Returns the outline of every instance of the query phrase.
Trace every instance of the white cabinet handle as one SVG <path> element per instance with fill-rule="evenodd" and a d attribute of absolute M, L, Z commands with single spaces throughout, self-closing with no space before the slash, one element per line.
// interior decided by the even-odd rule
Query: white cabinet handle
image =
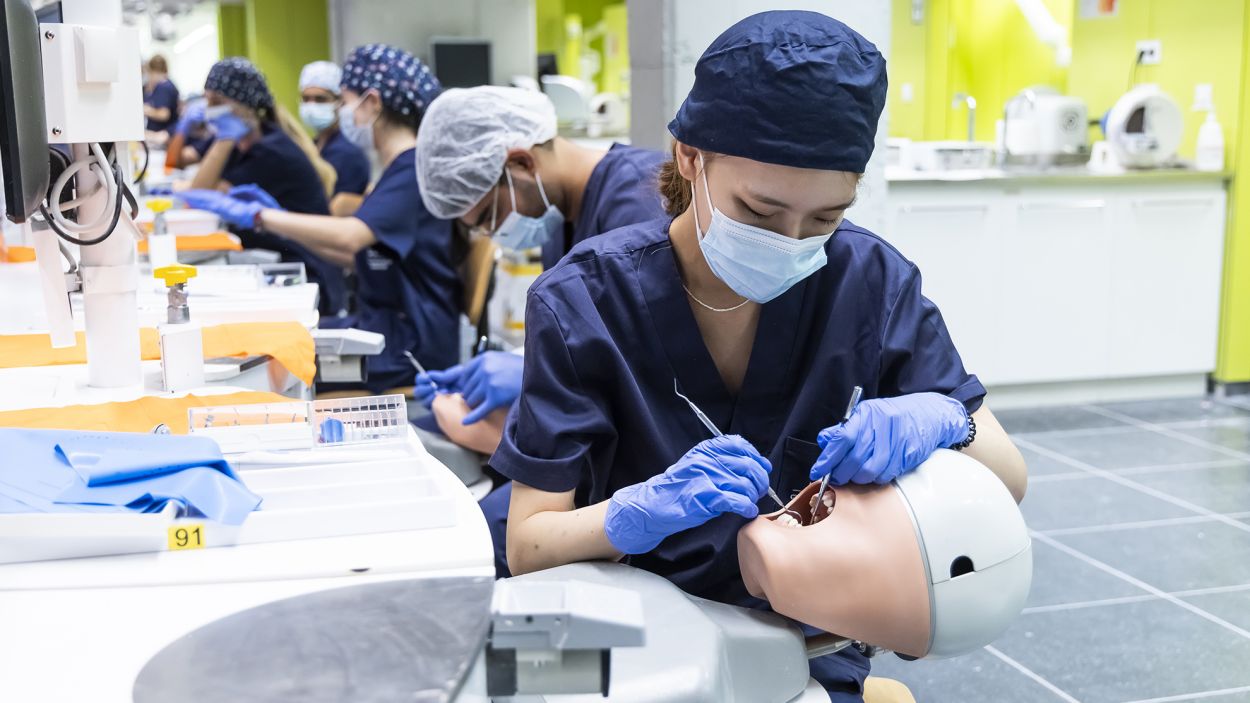
<path fill-rule="evenodd" d="M 1137 199 L 1133 201 L 1133 207 L 1142 209 L 1187 207 L 1198 208 L 1208 207 L 1214 204 L 1214 200 L 1210 197 L 1194 198 L 1179 198 L 1143 199 Z"/>
<path fill-rule="evenodd" d="M 921 205 L 904 205 L 899 209 L 906 214 L 935 213 L 958 213 L 962 212 L 973 213 L 984 213 L 989 207 L 983 204 L 923 204 Z"/>
<path fill-rule="evenodd" d="M 1099 199 L 1090 200 L 1043 202 L 1020 203 L 1017 208 L 1021 211 L 1033 212 L 1046 211 L 1098 210 L 1105 208 L 1106 204 L 1105 200 Z"/>

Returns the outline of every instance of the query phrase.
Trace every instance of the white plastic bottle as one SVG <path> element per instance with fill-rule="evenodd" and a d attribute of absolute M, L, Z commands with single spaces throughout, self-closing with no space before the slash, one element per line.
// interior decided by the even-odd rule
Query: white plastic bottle
<path fill-rule="evenodd" d="M 1225 162 L 1225 143 L 1222 128 L 1215 115 L 1214 110 L 1211 110 L 1199 130 L 1196 146 L 1195 167 L 1201 171 L 1223 171 Z"/>

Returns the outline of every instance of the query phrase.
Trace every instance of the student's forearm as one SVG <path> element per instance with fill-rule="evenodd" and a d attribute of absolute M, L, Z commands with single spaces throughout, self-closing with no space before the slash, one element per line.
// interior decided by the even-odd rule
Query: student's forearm
<path fill-rule="evenodd" d="M 260 217 L 262 229 L 301 244 L 320 257 L 337 265 L 347 267 L 351 265 L 356 254 L 376 242 L 371 230 L 358 219 L 296 213 L 272 209 L 264 209 Z"/>
<path fill-rule="evenodd" d="M 515 576 L 580 561 L 621 559 L 622 555 L 607 539 L 604 526 L 608 500 L 578 510 L 537 512 L 524 519 L 508 520 L 507 551 L 509 568 Z"/>
<path fill-rule="evenodd" d="M 330 213 L 335 216 L 346 217 L 354 215 L 360 206 L 363 200 L 362 196 L 352 193 L 338 193 L 333 196 L 330 203 Z"/>
<path fill-rule="evenodd" d="M 234 145 L 234 141 L 217 141 L 212 144 L 200 162 L 200 166 L 190 186 L 194 189 L 213 189 L 217 188 Z"/>
<path fill-rule="evenodd" d="M 984 405 L 972 415 L 977 427 L 977 434 L 974 442 L 962 452 L 988 467 L 1002 480 L 1018 503 L 1023 500 L 1027 487 L 1027 468 L 1022 456 L 987 406 Z"/>

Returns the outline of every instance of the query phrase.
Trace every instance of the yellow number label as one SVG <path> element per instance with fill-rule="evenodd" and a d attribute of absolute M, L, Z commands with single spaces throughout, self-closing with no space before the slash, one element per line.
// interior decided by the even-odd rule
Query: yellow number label
<path fill-rule="evenodd" d="M 189 525 L 176 526 L 168 528 L 168 546 L 169 550 L 200 549 L 205 547 L 202 524 L 187 524 Z"/>

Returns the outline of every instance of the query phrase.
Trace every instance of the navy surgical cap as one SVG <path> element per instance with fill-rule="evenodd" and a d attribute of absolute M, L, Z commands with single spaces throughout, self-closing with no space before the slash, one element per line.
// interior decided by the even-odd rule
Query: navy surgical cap
<path fill-rule="evenodd" d="M 230 57 L 217 62 L 212 66 L 205 83 L 205 90 L 212 90 L 253 109 L 270 108 L 274 107 L 274 100 L 263 75 L 249 60 L 238 57 Z"/>
<path fill-rule="evenodd" d="M 874 45 L 846 25 L 823 14 L 801 11 L 769 11 L 750 16 L 728 29 L 711 44 L 695 66 L 695 84 L 668 127 L 676 140 L 699 149 L 784 166 L 863 173 L 873 150 L 879 117 L 885 101 L 887 86 L 885 60 Z"/>
<path fill-rule="evenodd" d="M 342 88 L 363 94 L 372 89 L 378 92 L 383 105 L 391 111 L 407 116 L 423 114 L 429 103 L 442 92 L 441 84 L 426 65 L 407 51 L 384 44 L 371 44 L 358 47 L 351 52 L 343 67 L 342 74 Z"/>

